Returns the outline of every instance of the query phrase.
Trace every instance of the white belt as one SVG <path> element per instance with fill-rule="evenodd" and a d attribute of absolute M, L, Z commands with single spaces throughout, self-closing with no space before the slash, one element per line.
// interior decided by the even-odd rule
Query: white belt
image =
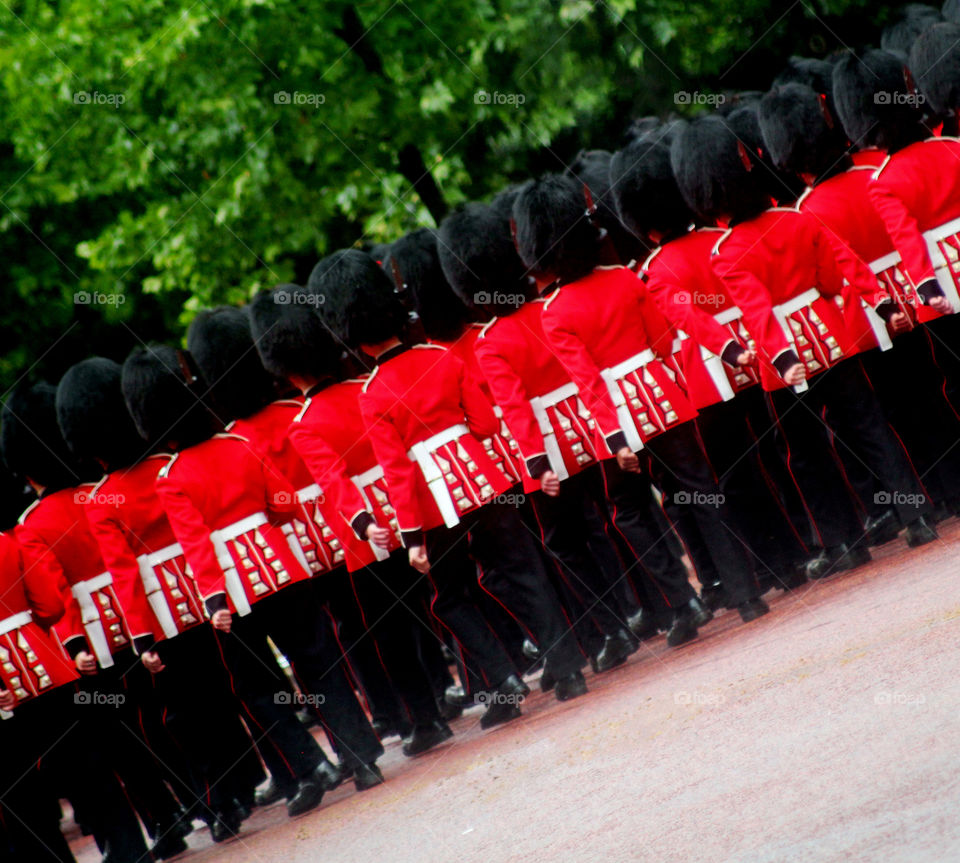
<path fill-rule="evenodd" d="M 469 428 L 464 424 L 456 424 L 413 446 L 408 452 L 408 457 L 419 465 L 447 527 L 452 528 L 460 522 L 459 516 L 442 473 L 431 455 L 443 445 L 454 442 L 464 435 L 469 434 Z"/>
<path fill-rule="evenodd" d="M 893 344 L 883 320 L 865 301 L 861 300 L 869 324 L 877 340 L 879 348 L 883 351 L 891 349 Z M 874 274 L 878 275 L 902 263 L 900 252 L 894 251 L 869 263 L 869 267 Z"/>
<path fill-rule="evenodd" d="M 643 442 L 623 393 L 619 386 L 618 381 L 627 375 L 637 371 L 656 358 L 653 351 L 649 348 L 614 366 L 605 369 L 600 372 L 601 376 L 616 407 L 619 425 L 625 436 L 630 449 L 636 452 L 643 448 Z"/>
<path fill-rule="evenodd" d="M 902 259 L 899 252 L 895 251 L 870 262 L 869 267 L 874 274 L 877 275 L 901 263 Z"/>
<path fill-rule="evenodd" d="M 956 285 L 949 267 L 949 263 L 938 245 L 938 241 L 948 236 L 960 233 L 960 217 L 923 233 L 938 282 L 945 295 L 950 301 L 954 311 L 957 312 L 960 307 L 960 296 L 957 291 Z"/>
<path fill-rule="evenodd" d="M 560 402 L 578 395 L 578 388 L 575 383 L 569 382 L 556 389 L 541 396 L 531 398 L 529 402 L 544 439 L 545 453 L 552 469 L 561 481 L 569 478 L 569 473 L 564 462 L 562 453 L 557 442 L 555 431 L 547 410 Z"/>
<path fill-rule="evenodd" d="M 29 609 L 28 610 L 12 615 L 0 621 L 0 636 L 5 635 L 10 632 L 18 629 L 28 624 L 32 621 L 32 613 Z"/>
<path fill-rule="evenodd" d="M 380 464 L 375 466 L 360 474 L 354 475 L 350 477 L 351 482 L 355 485 L 369 510 L 372 506 L 367 494 L 366 490 L 370 485 L 384 478 L 384 473 Z M 388 550 L 380 547 L 371 541 L 367 543 L 378 561 L 387 559 L 390 555 Z"/>
<path fill-rule="evenodd" d="M 112 576 L 108 571 L 72 585 L 71 591 L 77 601 L 81 611 L 81 619 L 90 645 L 99 663 L 102 668 L 112 667 L 114 664 L 100 614 L 100 609 L 93 599 L 93 593 L 111 586 L 113 582 Z"/>
<path fill-rule="evenodd" d="M 789 315 L 808 307 L 821 296 L 817 288 L 812 288 L 780 304 L 773 306 L 773 312 L 789 344 L 796 348 L 795 339 L 792 330 L 786 321 Z M 798 393 L 806 391 L 809 387 L 806 379 L 804 382 L 793 387 L 794 391 Z"/>
<path fill-rule="evenodd" d="M 736 306 L 731 306 L 717 313 L 713 316 L 715 321 L 721 326 L 725 326 L 733 322 L 742 318 L 742 312 L 740 308 Z"/>
<path fill-rule="evenodd" d="M 147 599 L 166 638 L 172 638 L 178 634 L 178 630 L 163 592 L 161 583 L 155 572 L 155 567 L 181 556 L 183 552 L 179 542 L 150 553 L 138 556 L 137 560 L 141 578 Z"/>
<path fill-rule="evenodd" d="M 302 503 L 308 503 L 320 497 L 322 493 L 321 487 L 317 483 L 313 483 L 298 490 L 296 493 L 298 501 Z"/>
<path fill-rule="evenodd" d="M 241 579 L 226 544 L 230 540 L 259 527 L 267 523 L 266 515 L 262 512 L 258 512 L 222 529 L 211 531 L 210 538 L 215 548 L 217 559 L 224 573 L 226 591 L 230 597 L 239 615 L 244 616 L 251 612 L 251 607 L 245 593 Z"/>

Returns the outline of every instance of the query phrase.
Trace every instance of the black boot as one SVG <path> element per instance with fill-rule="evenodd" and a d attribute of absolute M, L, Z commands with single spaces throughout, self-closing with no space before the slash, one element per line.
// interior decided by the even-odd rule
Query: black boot
<path fill-rule="evenodd" d="M 739 604 L 737 608 L 743 622 L 750 622 L 768 613 L 770 609 L 763 599 L 758 597 Z"/>
<path fill-rule="evenodd" d="M 853 569 L 868 562 L 872 559 L 869 551 L 864 545 L 851 548 L 845 543 L 836 546 L 822 549 L 818 555 L 807 563 L 806 568 L 807 576 L 813 580 L 822 579 L 839 572 Z"/>
<path fill-rule="evenodd" d="M 278 783 L 275 778 L 271 778 L 270 781 L 266 787 L 256 792 L 254 800 L 255 805 L 259 807 L 265 807 L 277 802 L 282 799 L 290 800 L 297 792 L 297 787 L 295 783 Z"/>
<path fill-rule="evenodd" d="M 906 528 L 906 539 L 908 547 L 918 547 L 934 541 L 939 538 L 936 529 L 925 517 L 921 516 L 908 524 Z"/>
<path fill-rule="evenodd" d="M 901 526 L 896 510 L 890 508 L 877 516 L 868 518 L 864 525 L 867 545 L 873 547 L 881 545 L 896 539 L 899 533 Z"/>
<path fill-rule="evenodd" d="M 658 634 L 659 630 L 655 617 L 652 613 L 641 607 L 639 610 L 627 618 L 627 625 L 631 632 L 638 641 L 644 641 L 654 637 Z"/>
<path fill-rule="evenodd" d="M 583 675 L 580 671 L 576 671 L 571 674 L 558 680 L 554 690 L 557 701 L 566 701 L 578 697 L 587 693 L 588 689 Z"/>
<path fill-rule="evenodd" d="M 698 632 L 697 628 L 694 624 L 690 612 L 689 607 L 684 607 L 675 612 L 669 629 L 667 633 L 667 645 L 671 647 L 676 647 L 694 640 L 698 636 Z"/>
<path fill-rule="evenodd" d="M 632 646 L 633 642 L 624 630 L 614 635 L 606 636 L 603 647 L 598 653 L 595 658 L 591 658 L 591 664 L 595 673 L 602 673 L 624 664 L 632 652 Z"/>
<path fill-rule="evenodd" d="M 692 623 L 697 628 L 704 626 L 713 619 L 714 615 L 711 607 L 698 597 L 694 596 L 689 602 Z"/>
<path fill-rule="evenodd" d="M 312 810 L 320 805 L 326 790 L 324 777 L 314 771 L 299 782 L 296 794 L 288 801 L 287 810 L 289 817 L 296 817 Z"/>
<path fill-rule="evenodd" d="M 358 792 L 364 791 L 384 783 L 385 780 L 381 771 L 374 761 L 367 763 L 358 765 L 354 770 L 354 781 L 355 787 Z"/>
<path fill-rule="evenodd" d="M 436 720 L 428 725 L 415 725 L 412 735 L 402 744 L 402 751 L 405 756 L 412 757 L 423 753 L 433 748 L 451 738 L 454 734 L 447 723 L 441 720 Z"/>

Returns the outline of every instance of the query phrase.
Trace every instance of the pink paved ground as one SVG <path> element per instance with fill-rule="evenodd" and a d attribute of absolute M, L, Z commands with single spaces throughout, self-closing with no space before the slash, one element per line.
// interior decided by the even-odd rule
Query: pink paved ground
<path fill-rule="evenodd" d="M 238 841 L 212 847 L 207 831 L 196 831 L 189 839 L 191 850 L 178 859 L 198 862 L 455 863 L 683 861 L 960 861 L 960 653 L 959 523 L 941 526 L 942 541 L 911 552 L 899 541 L 878 550 L 871 565 L 786 596 L 768 594 L 773 613 L 747 626 L 729 611 L 707 626 L 696 643 L 669 651 L 661 638 L 644 647 L 626 667 L 598 678 L 588 675 L 590 695 L 563 705 L 537 692 L 524 706 L 524 718 L 500 729 L 482 733 L 475 709 L 454 724 L 455 738 L 448 745 L 413 762 L 403 758 L 394 737 L 381 763 L 388 783 L 358 796 L 350 786 L 328 795 L 320 809 L 292 822 L 281 805 L 254 813 Z M 99 857 L 88 841 L 77 847 L 80 863 L 94 863 Z"/>

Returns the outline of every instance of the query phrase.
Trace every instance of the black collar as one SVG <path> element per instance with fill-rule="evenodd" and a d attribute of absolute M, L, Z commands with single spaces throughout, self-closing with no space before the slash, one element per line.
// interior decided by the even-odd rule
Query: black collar
<path fill-rule="evenodd" d="M 383 353 L 376 358 L 377 365 L 381 365 L 398 356 L 410 349 L 408 345 L 400 344 Z"/>
<path fill-rule="evenodd" d="M 335 377 L 326 377 L 320 380 L 305 393 L 305 397 L 310 398 L 314 397 L 322 391 L 336 383 Z"/>

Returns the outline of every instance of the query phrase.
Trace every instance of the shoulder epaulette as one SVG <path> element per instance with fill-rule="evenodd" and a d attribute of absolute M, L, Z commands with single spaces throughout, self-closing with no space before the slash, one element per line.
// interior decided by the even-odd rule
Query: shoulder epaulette
<path fill-rule="evenodd" d="M 312 402 L 312 398 L 307 398 L 303 404 L 301 409 L 296 416 L 293 421 L 295 423 L 299 423 L 309 408 Z"/>
<path fill-rule="evenodd" d="M 489 330 L 499 319 L 497 316 L 490 320 L 490 321 L 483 325 L 477 339 L 484 338 Z"/>
<path fill-rule="evenodd" d="M 549 297 L 545 299 L 544 304 L 544 310 L 546 310 L 556 297 L 560 294 L 561 288 L 557 288 Z"/>
<path fill-rule="evenodd" d="M 645 259 L 640 268 L 642 270 L 646 270 L 655 258 L 662 252 L 663 246 L 659 246 Z"/>
<path fill-rule="evenodd" d="M 420 344 L 413 345 L 411 349 L 414 350 L 420 349 L 423 350 L 431 349 L 445 351 L 450 350 L 445 346 L 441 345 L 432 343 L 418 343 Z"/>
<path fill-rule="evenodd" d="M 711 256 L 719 255 L 721 246 L 726 239 L 732 234 L 732 228 L 727 228 L 714 246 L 711 252 Z"/>
<path fill-rule="evenodd" d="M 361 391 L 363 392 L 367 392 L 369 386 L 376 376 L 381 366 L 377 365 L 370 374 L 368 378 L 364 382 Z"/>
<path fill-rule="evenodd" d="M 157 478 L 167 478 L 172 467 L 179 457 L 179 452 L 170 456 L 166 464 L 158 471 Z"/>
<path fill-rule="evenodd" d="M 32 513 L 40 504 L 40 500 L 39 499 L 32 502 L 23 512 L 18 519 L 18 524 L 23 526 L 28 515 Z"/>
<path fill-rule="evenodd" d="M 808 186 L 800 196 L 797 200 L 795 204 L 795 209 L 799 211 L 802 205 L 814 190 L 814 187 Z"/>
<path fill-rule="evenodd" d="M 883 161 L 880 165 L 875 171 L 872 178 L 875 180 L 879 178 L 879 177 L 882 172 L 890 162 L 892 157 L 889 154 Z"/>

